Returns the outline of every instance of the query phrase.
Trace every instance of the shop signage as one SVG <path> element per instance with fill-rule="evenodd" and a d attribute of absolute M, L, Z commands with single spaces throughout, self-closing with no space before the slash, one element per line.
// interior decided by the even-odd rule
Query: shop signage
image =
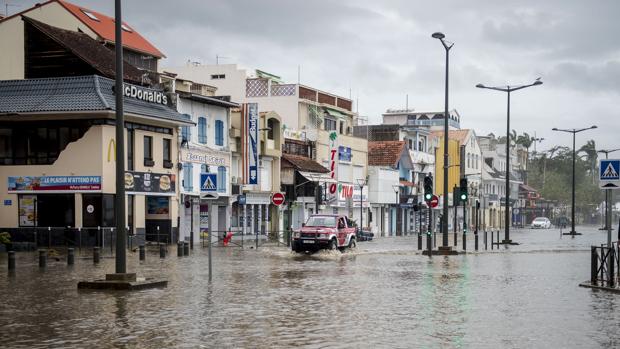
<path fill-rule="evenodd" d="M 352 158 L 352 152 L 350 147 L 339 146 L 338 151 L 338 159 L 341 161 L 345 161 L 350 162 Z"/>
<path fill-rule="evenodd" d="M 127 84 L 123 84 L 123 95 L 125 96 L 152 103 L 167 105 L 168 103 L 167 97 L 164 92 L 145 88 L 133 85 Z"/>
<path fill-rule="evenodd" d="M 12 200 L 8 199 L 5 199 L 4 202 L 4 206 L 11 206 L 12 204 Z"/>
<path fill-rule="evenodd" d="M 339 200 L 343 201 L 349 199 L 353 198 L 354 186 L 349 184 L 339 184 L 338 187 L 339 196 Z"/>
<path fill-rule="evenodd" d="M 19 226 L 35 226 L 36 216 L 36 195 L 19 195 Z"/>
<path fill-rule="evenodd" d="M 216 166 L 223 166 L 228 167 L 230 163 L 230 154 L 222 152 L 218 152 L 209 150 L 205 151 L 193 149 L 181 149 L 181 162 L 192 163 L 196 163 L 209 165 Z"/>
<path fill-rule="evenodd" d="M 175 188 L 176 176 L 173 174 L 165 174 L 146 172 L 141 172 L 129 171 L 125 173 L 125 189 L 129 192 L 150 193 L 175 193 Z"/>
<path fill-rule="evenodd" d="M 244 108 L 245 128 L 244 136 L 245 140 L 245 169 L 244 167 L 246 183 L 249 184 L 255 185 L 259 183 L 258 162 L 259 155 L 258 142 L 258 103 L 247 103 Z"/>
<path fill-rule="evenodd" d="M 14 176 L 16 177 L 10 176 L 8 179 L 8 192 L 33 192 L 56 191 L 86 192 L 91 191 L 101 191 L 101 176 Z"/>
<path fill-rule="evenodd" d="M 335 181 L 337 181 L 337 159 L 336 154 L 338 150 L 337 139 L 337 135 L 336 131 L 331 131 L 329 134 L 330 153 L 329 158 L 330 174 L 330 178 Z M 329 189 L 329 194 L 332 196 L 336 196 L 337 186 L 336 182 L 330 184 Z"/>
<path fill-rule="evenodd" d="M 255 193 L 249 192 L 245 194 L 244 193 L 246 200 L 245 204 L 251 205 L 262 204 L 270 204 L 271 200 L 271 195 L 267 193 Z"/>

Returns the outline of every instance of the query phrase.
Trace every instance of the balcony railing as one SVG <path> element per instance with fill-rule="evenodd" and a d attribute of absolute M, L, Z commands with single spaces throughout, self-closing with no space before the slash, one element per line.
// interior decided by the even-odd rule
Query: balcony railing
<path fill-rule="evenodd" d="M 409 126 L 428 126 L 443 125 L 444 123 L 444 119 L 434 119 L 430 120 L 407 120 L 406 125 Z M 459 123 L 451 119 L 449 119 L 449 126 L 456 127 L 454 128 L 458 128 L 460 127 Z"/>

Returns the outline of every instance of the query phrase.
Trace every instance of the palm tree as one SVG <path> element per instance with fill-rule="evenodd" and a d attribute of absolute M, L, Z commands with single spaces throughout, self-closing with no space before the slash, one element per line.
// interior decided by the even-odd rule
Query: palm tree
<path fill-rule="evenodd" d="M 594 184 L 595 184 L 595 175 L 598 156 L 596 148 L 595 140 L 588 140 L 587 143 L 580 147 L 576 154 L 578 154 L 583 152 L 584 154 L 583 158 L 589 166 L 589 170 Z"/>
<path fill-rule="evenodd" d="M 529 134 L 524 132 L 522 135 L 518 136 L 516 140 L 516 144 L 521 144 L 525 149 L 526 147 L 526 156 L 525 167 L 526 171 L 525 173 L 527 174 L 529 157 L 529 149 L 533 143 L 533 139 Z M 526 175 L 525 180 L 526 185 L 527 183 L 527 175 Z"/>

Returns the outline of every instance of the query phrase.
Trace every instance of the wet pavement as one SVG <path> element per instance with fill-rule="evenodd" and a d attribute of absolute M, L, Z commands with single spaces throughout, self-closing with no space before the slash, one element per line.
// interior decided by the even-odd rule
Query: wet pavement
<path fill-rule="evenodd" d="M 64 259 L 50 260 L 45 271 L 38 270 L 35 254 L 18 254 L 16 275 L 6 274 L 6 254 L 2 255 L 0 281 L 0 346 L 10 348 L 113 348 L 273 348 L 298 346 L 312 348 L 334 347 L 353 348 L 459 348 L 610 348 L 620 346 L 617 333 L 620 326 L 620 295 L 578 287 L 589 275 L 590 245 L 607 242 L 606 232 L 580 226 L 581 237 L 560 236 L 559 230 L 515 230 L 510 237 L 521 245 L 448 257 L 425 257 L 418 252 L 416 237 L 383 238 L 359 244 L 356 251 L 295 255 L 284 247 L 238 248 L 214 248 L 214 278 L 208 283 L 207 250 L 197 246 L 192 256 L 179 258 L 171 245 L 167 259 L 160 259 L 157 250 L 149 251 L 146 262 L 139 263 L 137 251 L 128 253 L 129 269 L 145 276 L 166 277 L 169 281 L 169 287 L 130 293 L 77 291 L 78 280 L 98 278 L 114 270 L 114 260 L 106 257 L 97 267 L 88 259 L 77 259 L 75 267 L 67 267 Z M 471 239 L 468 243 L 469 252 L 474 246 Z"/>

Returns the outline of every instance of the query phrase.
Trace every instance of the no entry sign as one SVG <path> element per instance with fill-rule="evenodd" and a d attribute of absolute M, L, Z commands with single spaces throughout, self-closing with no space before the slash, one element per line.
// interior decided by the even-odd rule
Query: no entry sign
<path fill-rule="evenodd" d="M 274 193 L 272 196 L 272 203 L 277 206 L 279 206 L 283 204 L 285 200 L 285 198 L 284 194 L 280 193 Z"/>
<path fill-rule="evenodd" d="M 430 201 L 430 206 L 433 208 L 437 207 L 439 203 L 439 199 L 438 196 L 434 195 L 433 195 Z"/>

